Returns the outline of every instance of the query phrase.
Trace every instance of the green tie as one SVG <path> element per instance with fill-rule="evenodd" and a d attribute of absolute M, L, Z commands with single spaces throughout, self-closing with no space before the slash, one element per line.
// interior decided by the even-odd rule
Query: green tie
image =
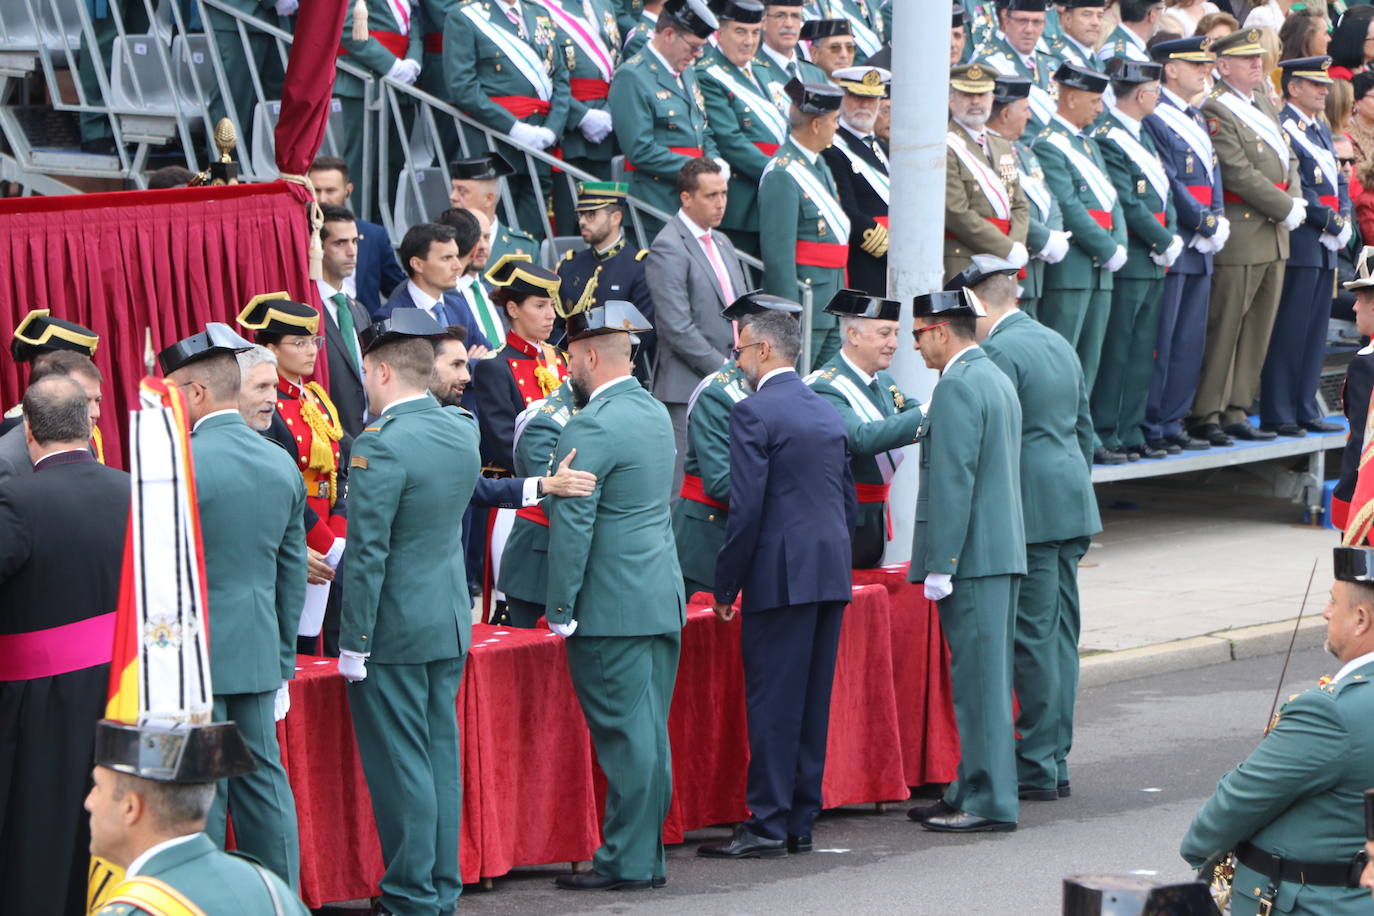
<path fill-rule="evenodd" d="M 491 307 L 486 301 L 479 281 L 474 280 L 471 287 L 477 306 L 477 314 L 484 334 L 489 340 L 491 347 L 498 349 L 503 345 L 505 335 L 496 323 Z"/>
<path fill-rule="evenodd" d="M 347 296 L 342 292 L 334 294 L 331 298 L 337 307 L 338 325 L 342 334 L 347 351 L 357 367 L 361 370 L 361 363 L 356 328 Z"/>

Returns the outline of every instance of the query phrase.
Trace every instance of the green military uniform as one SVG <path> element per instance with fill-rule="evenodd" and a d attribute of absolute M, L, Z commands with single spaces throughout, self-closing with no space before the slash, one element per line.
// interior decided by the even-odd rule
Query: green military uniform
<path fill-rule="evenodd" d="M 1253 855 L 1283 857 L 1286 865 L 1301 868 L 1298 862 L 1346 864 L 1364 847 L 1363 793 L 1374 780 L 1374 728 L 1374 662 L 1367 662 L 1336 681 L 1295 695 L 1283 707 L 1273 728 L 1247 759 L 1221 779 L 1216 791 L 1198 811 L 1180 847 L 1181 855 L 1195 868 L 1213 855 L 1241 847 Z M 1247 916 L 1260 912 L 1260 898 L 1271 899 L 1273 913 L 1288 916 L 1357 916 L 1371 912 L 1369 889 L 1293 879 L 1280 880 L 1270 894 L 1270 878 L 1245 863 L 1243 852 L 1235 870 L 1231 914 Z"/>
<path fill-rule="evenodd" d="M 1023 56 L 1010 45 L 1002 32 L 996 31 L 992 38 L 978 48 L 971 57 L 971 62 L 984 64 L 1005 76 L 1020 76 L 1031 80 L 1033 85 L 1030 93 L 1032 121 L 1026 132 L 1038 132 L 1048 124 L 1054 114 L 1057 89 L 1052 78 L 1058 64 L 1057 60 L 1043 48 L 1043 41 L 1027 56 Z"/>
<path fill-rule="evenodd" d="M 382 903 L 396 914 L 451 912 L 462 889 L 458 860 L 461 805 L 461 775 L 455 702 L 471 637 L 471 609 L 461 543 L 461 520 L 479 473 L 478 430 L 474 417 L 458 408 L 442 408 L 428 393 L 387 406 L 355 441 L 350 462 L 350 524 L 340 636 L 340 652 L 369 654 L 366 679 L 348 684 L 348 700 L 387 869 L 380 882 Z"/>
<path fill-rule="evenodd" d="M 805 151 L 790 137 L 767 166 L 759 190 L 758 199 L 761 251 L 764 266 L 763 291 L 795 301 L 801 300 L 801 287 L 809 287 L 812 295 L 811 366 L 820 366 L 839 350 L 838 321 L 821 309 L 843 286 L 848 253 L 849 222 L 836 195 L 836 187 L 832 173 L 820 155 Z M 827 261 L 827 255 L 833 252 L 838 260 Z M 821 266 L 829 262 L 839 266 Z"/>
<path fill-rule="evenodd" d="M 443 46 L 446 63 L 444 69 L 448 100 L 466 114 L 491 129 L 508 133 L 517 122 L 546 128 L 561 138 L 568 122 L 571 103 L 569 76 L 560 36 L 548 11 L 533 3 L 519 3 L 520 23 L 513 22 L 506 14 L 504 5 L 493 0 L 472 0 L 450 6 L 444 26 Z M 542 237 L 545 197 L 551 187 L 551 172 L 545 164 L 537 164 L 532 178 L 522 149 L 500 142 L 495 150 L 514 166 L 514 174 L 508 178 L 515 212 L 513 219 L 522 230 Z M 470 149 L 481 150 L 490 147 L 483 135 L 471 128 L 466 132 Z"/>
<path fill-rule="evenodd" d="M 1176 238 L 1176 215 L 1169 188 L 1169 179 L 1150 136 L 1138 123 L 1133 130 L 1113 109 L 1109 110 L 1093 135 L 1118 196 L 1127 232 L 1127 261 L 1113 277 L 1113 292 L 1099 370 L 1091 395 L 1093 421 L 1100 443 L 1107 449 L 1120 451 L 1144 446 L 1143 424 L 1153 370 L 1165 271 L 1150 255 L 1164 256 Z"/>
<path fill-rule="evenodd" d="M 1263 85 L 1247 101 L 1220 79 L 1201 107 L 1208 124 L 1225 187 L 1225 213 L 1232 231 L 1224 247 L 1215 256 L 1202 372 L 1188 425 L 1189 429 L 1213 422 L 1225 426 L 1245 422 L 1256 395 L 1282 288 L 1286 260 L 1289 254 L 1289 230 L 1282 225 L 1302 191 L 1296 160 Z M 1227 103 L 1226 96 L 1236 99 L 1254 121 L 1243 120 Z M 1278 138 L 1274 146 L 1265 139 Z"/>
<path fill-rule="evenodd" d="M 543 616 L 547 585 L 549 530 L 548 517 L 542 505 L 518 511 L 506 543 L 501 561 L 498 588 L 505 593 L 510 625 L 530 629 Z M 565 382 L 545 398 L 532 403 L 516 420 L 514 447 L 515 474 L 519 477 L 542 476 L 552 472 L 552 458 L 562 431 L 575 412 L 570 385 Z"/>
<path fill-rule="evenodd" d="M 945 214 L 944 273 L 946 281 L 969 265 L 974 254 L 989 254 L 1004 260 L 1009 257 L 1016 243 L 1026 246 L 1030 207 L 1020 185 L 1016 155 L 1009 141 L 988 131 L 983 133 L 985 149 L 959 124 L 949 121 L 947 137 Z M 976 65 L 971 65 L 971 72 L 988 73 Z"/>
<path fill-rule="evenodd" d="M 792 77 L 761 45 L 752 63 L 756 80 L 765 88 L 779 110 L 787 113 L 790 103 L 784 89 Z M 824 71 L 814 64 L 804 59 L 794 51 L 794 63 L 797 69 L 797 78 L 804 82 L 824 84 L 828 79 Z"/>
<path fill-rule="evenodd" d="M 1060 205 L 1065 230 L 1072 232 L 1069 250 L 1061 262 L 1047 266 L 1038 319 L 1065 337 L 1077 352 L 1090 391 L 1095 382 L 1110 309 L 1113 274 L 1104 266 L 1126 242 L 1125 217 L 1097 145 L 1057 115 L 1032 146 L 1041 163 L 1050 192 Z"/>
<path fill-rule="evenodd" d="M 998 30 L 998 16 L 996 3 L 991 0 L 960 0 L 965 14 L 965 27 L 968 34 L 966 49 L 978 48 L 992 41 Z"/>
<path fill-rule="evenodd" d="M 656 29 L 657 15 L 641 9 L 638 18 L 630 21 L 630 25 L 626 26 L 622 23 L 625 34 L 624 44 L 621 50 L 621 60 L 627 60 L 636 55 L 642 50 L 645 43 L 651 39 Z"/>
<path fill-rule="evenodd" d="M 842 19 L 848 21 L 855 46 L 854 65 L 863 65 L 870 56 L 877 53 L 889 38 L 887 27 L 877 9 L 877 0 L 818 0 L 819 19 Z"/>
<path fill-rule="evenodd" d="M 674 437 L 667 411 L 632 377 L 612 383 L 569 421 L 558 442 L 555 463 L 576 448 L 575 467 L 595 473 L 598 481 L 592 497 L 551 500 L 549 539 L 559 547 L 549 554 L 547 617 L 551 624 L 578 623 L 566 644 L 570 671 L 608 787 L 602 844 L 593 856 L 595 873 L 619 881 L 647 881 L 666 874 L 661 828 L 671 799 L 671 765 L 667 721 L 676 675 L 685 606 L 668 502 L 673 470 Z M 579 336 L 572 322 L 570 318 L 569 339 Z"/>
<path fill-rule="evenodd" d="M 1079 668 L 1078 644 L 1081 622 L 1077 576 L 1078 564 L 1101 525 L 1090 474 L 1094 438 L 1086 389 L 1072 350 L 1062 338 L 1021 311 L 1013 311 L 996 324 L 981 345 L 993 363 L 1010 378 L 1022 410 L 1020 465 L 1027 571 L 1020 585 L 1014 634 L 1014 683 L 1019 706 L 1016 749 L 1018 782 L 1025 787 L 1058 792 L 1069 785 L 1067 758 L 1072 742 L 1073 715 Z"/>
<path fill-rule="evenodd" d="M 620 32 L 628 34 L 644 16 L 644 5 L 643 0 L 613 0 L 612 7 L 615 11 L 617 23 Z M 652 24 L 652 20 L 648 21 Z"/>
<path fill-rule="evenodd" d="M 1018 792 L 1011 708 L 1012 677 L 1011 646 L 1020 580 L 1027 570 L 1019 477 L 1021 412 L 1013 385 L 980 348 L 972 347 L 945 368 L 929 408 L 926 437 L 920 452 L 920 480 L 909 581 L 920 583 L 931 573 L 953 576 L 953 593 L 939 601 L 939 616 L 949 647 L 953 701 L 962 755 L 957 777 L 947 790 L 943 801 L 958 810 L 1006 824 L 1018 820 Z"/>
<path fill-rule="evenodd" d="M 790 130 L 785 111 L 778 108 L 764 75 L 765 69 L 756 60 L 743 67 L 734 66 L 717 48 L 709 47 L 696 66 L 699 84 L 705 101 L 710 131 L 721 156 L 730 164 L 731 172 L 727 209 L 720 228 L 726 231 L 737 250 L 753 255 L 758 255 L 759 216 L 756 204 L 759 182 L 770 158 L 787 138 Z"/>
<path fill-rule="evenodd" d="M 708 132 L 705 102 L 694 67 L 688 67 L 678 78 L 673 75 L 651 47 L 646 47 L 620 65 L 611 84 L 609 106 L 613 118 L 615 137 L 624 155 L 631 197 L 672 215 L 679 205 L 675 184 L 679 171 L 691 159 L 704 155 L 713 159 L 719 155 L 714 139 Z M 640 215 L 646 243 L 653 240 L 663 222 Z"/>
<path fill-rule="evenodd" d="M 853 536 L 853 568 L 870 568 L 880 564 L 887 537 L 887 488 L 902 458 L 900 449 L 915 442 L 924 420 L 924 414 L 915 401 L 906 399 L 889 372 L 879 370 L 870 383 L 864 381 L 842 350 L 806 378 L 806 384 L 836 407 L 846 426 L 851 467 L 858 492 L 858 523 Z"/>
<path fill-rule="evenodd" d="M 1043 295 L 1046 263 L 1032 255 L 1043 250 L 1051 231 L 1060 231 L 1064 229 L 1062 212 L 1058 202 L 1050 191 L 1043 168 L 1030 143 L 1023 139 L 1012 144 L 1016 156 L 1020 187 L 1029 204 L 1026 246 L 1032 256 L 1025 268 L 1025 276 L 1019 279 L 1021 291 L 1018 301 L 1019 308 L 1037 320 Z"/>
<path fill-rule="evenodd" d="M 220 851 L 203 832 L 156 853 L 143 864 L 136 877 L 154 879 L 197 907 L 204 916 L 277 916 L 283 914 L 307 915 L 309 911 L 297 896 L 273 873 L 257 866 L 246 858 Z M 115 888 L 106 903 L 95 916 L 177 916 L 190 911 L 164 904 L 177 901 L 140 886 L 143 882 L 131 881 Z"/>
<path fill-rule="evenodd" d="M 1120 57 L 1142 62 L 1151 62 L 1151 57 L 1144 40 L 1122 23 L 1118 24 L 1098 48 L 1096 56 L 1105 68 L 1105 62 L 1113 58 Z"/>
<path fill-rule="evenodd" d="M 1104 72 L 1104 62 L 1099 59 L 1094 49 L 1083 46 L 1066 33 L 1061 31 L 1058 35 L 1048 42 L 1049 53 L 1058 63 L 1069 62 L 1097 72 Z"/>
<path fill-rule="evenodd" d="M 214 608 L 209 626 L 215 721 L 236 721 L 258 765 L 255 772 L 220 782 L 205 830 L 222 847 L 225 837 L 226 813 L 232 813 L 238 848 L 250 854 L 295 887 L 299 886 L 299 847 L 294 799 L 281 760 L 274 714 L 275 691 L 295 673 L 297 629 L 305 598 L 306 554 L 304 527 L 305 495 L 303 479 L 284 450 L 251 430 L 236 410 L 202 418 L 190 436 L 195 469 L 197 502 L 201 519 L 208 607 Z"/>
<path fill-rule="evenodd" d="M 488 259 L 489 264 L 495 264 L 508 254 L 525 254 L 534 262 L 538 262 L 540 245 L 533 235 L 498 220 L 492 235 L 491 253 Z"/>
<path fill-rule="evenodd" d="M 688 448 L 684 463 L 684 483 L 681 497 L 673 507 L 672 516 L 679 564 L 683 573 L 685 592 L 688 597 L 698 592 L 711 593 L 717 556 L 725 540 L 730 489 L 729 442 L 729 415 L 733 405 L 747 397 L 742 373 L 733 361 L 727 359 L 719 371 L 702 379 L 688 405 Z"/>

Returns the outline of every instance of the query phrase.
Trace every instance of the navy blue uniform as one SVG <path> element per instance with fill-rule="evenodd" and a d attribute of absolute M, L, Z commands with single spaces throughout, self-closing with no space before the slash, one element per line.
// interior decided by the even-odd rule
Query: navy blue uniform
<path fill-rule="evenodd" d="M 644 265 L 648 250 L 629 247 L 623 235 L 617 243 L 601 254 L 588 249 L 567 253 L 556 269 L 561 281 L 560 294 L 566 312 L 571 313 L 591 282 L 596 282 L 591 294 L 592 300 L 590 307 L 603 306 L 608 299 L 630 301 L 652 325 L 655 319 L 652 297 L 645 279 Z M 649 367 L 653 366 L 656 343 L 654 332 L 636 334 L 640 339 L 635 358 L 635 375 L 643 381 L 649 381 Z M 552 338 L 558 340 L 562 329 L 560 319 L 558 328 Z"/>
<path fill-rule="evenodd" d="M 887 289 L 887 255 L 875 256 L 863 250 L 864 234 L 880 223 L 885 229 L 888 224 L 889 204 L 887 183 L 889 175 L 887 158 L 872 134 L 863 139 L 841 123 L 836 132 L 833 144 L 822 152 L 835 180 L 838 198 L 851 223 L 847 286 L 878 296 L 885 296 Z M 855 163 L 856 159 L 867 165 L 872 172 L 865 172 Z M 876 187 L 870 177 L 878 182 Z"/>
<path fill-rule="evenodd" d="M 781 841 L 787 835 L 808 837 L 820 808 L 830 702 L 843 610 L 851 595 L 850 550 L 857 509 L 844 425 L 839 415 L 794 372 L 784 371 L 766 381 L 757 393 L 734 405 L 730 415 L 730 519 L 715 570 L 715 600 L 730 603 L 743 590 L 742 643 L 750 749 L 746 799 L 752 815 L 745 827 L 758 836 Z"/>
<path fill-rule="evenodd" d="M 1143 427 L 1147 440 L 1182 434 L 1182 421 L 1188 416 L 1200 376 L 1205 342 L 1213 256 L 1194 247 L 1195 240 L 1213 238 L 1224 215 L 1222 178 L 1201 112 L 1166 90 L 1161 92 L 1158 107 L 1172 110 L 1162 117 L 1158 110 L 1143 121 L 1169 177 L 1179 236 L 1184 240 L 1184 249 L 1165 276 L 1154 365 Z M 1197 133 L 1181 133 L 1169 125 L 1177 122 L 1179 111 L 1196 127 Z"/>
<path fill-rule="evenodd" d="M 1348 224 L 1351 205 L 1344 177 L 1339 176 L 1330 130 L 1321 121 L 1306 119 L 1291 103 L 1279 115 L 1297 161 L 1307 212 L 1304 222 L 1290 233 L 1290 251 L 1278 309 L 1261 378 L 1260 408 L 1261 424 L 1266 427 L 1316 421 L 1322 419 L 1315 396 L 1319 381 L 1334 288 L 1337 252 L 1320 243 L 1322 235 L 1338 236 Z"/>

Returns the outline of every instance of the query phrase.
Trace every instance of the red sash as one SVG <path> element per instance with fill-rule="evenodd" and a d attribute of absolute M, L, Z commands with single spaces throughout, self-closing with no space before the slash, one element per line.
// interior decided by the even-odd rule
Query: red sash
<path fill-rule="evenodd" d="M 14 681 L 50 677 L 109 663 L 112 656 L 116 613 L 110 612 L 73 623 L 30 632 L 0 635 L 0 681 Z"/>
<path fill-rule="evenodd" d="M 514 117 L 522 120 L 533 114 L 547 115 L 551 108 L 551 102 L 534 97 L 517 96 L 493 96 L 490 100 L 506 109 Z"/>
<path fill-rule="evenodd" d="M 398 33 L 374 30 L 370 30 L 369 35 L 376 40 L 396 57 L 404 59 L 408 51 L 409 41 L 408 36 Z M 345 56 L 350 53 L 341 46 L 336 52 L 336 56 Z"/>
<path fill-rule="evenodd" d="M 432 32 L 424 34 L 423 41 L 424 52 L 430 54 L 441 55 L 443 46 L 443 32 Z"/>
<path fill-rule="evenodd" d="M 548 517 L 541 505 L 536 504 L 518 509 L 515 517 L 539 524 L 545 527 L 549 527 L 550 523 Z"/>
<path fill-rule="evenodd" d="M 849 249 L 847 244 L 804 241 L 798 240 L 795 249 L 795 260 L 798 265 L 803 265 L 824 268 L 841 269 L 847 266 Z"/>
<path fill-rule="evenodd" d="M 701 158 L 704 154 L 704 149 L 693 147 L 670 147 L 668 151 L 684 156 L 695 158 Z M 624 163 L 624 167 L 626 171 L 637 171 L 636 167 L 627 159 Z"/>
<path fill-rule="evenodd" d="M 1223 195 L 1223 199 L 1225 203 L 1247 203 L 1244 199 L 1228 190 L 1224 190 Z M 1285 182 L 1275 182 L 1274 185 L 1278 190 L 1286 192 L 1288 189 L 1288 184 Z"/>
<path fill-rule="evenodd" d="M 1157 212 L 1153 214 L 1155 218 L 1161 226 L 1167 226 L 1167 216 L 1165 212 Z"/>
<path fill-rule="evenodd" d="M 992 217 L 984 217 L 985 220 L 996 228 L 1004 235 L 1009 235 L 1011 226 L 1010 221 Z M 957 239 L 957 236 L 947 231 L 945 234 L 945 239 Z M 886 225 L 887 217 L 882 217 L 879 221 Z"/>
<path fill-rule="evenodd" d="M 884 503 L 888 500 L 890 491 L 890 484 L 868 484 L 855 482 L 856 494 L 858 503 Z"/>
<path fill-rule="evenodd" d="M 680 497 L 700 503 L 722 511 L 728 512 L 728 506 L 712 498 L 705 492 L 702 480 L 698 475 L 684 474 L 683 482 L 680 492 Z"/>
<path fill-rule="evenodd" d="M 775 155 L 780 146 L 780 144 L 756 141 L 752 144 L 763 154 L 770 157 Z"/>
<path fill-rule="evenodd" d="M 1196 185 L 1192 186 L 1187 186 L 1187 189 L 1197 202 L 1204 206 L 1211 206 L 1213 202 L 1213 194 L 1214 190 L 1211 185 Z"/>
<path fill-rule="evenodd" d="M 1109 231 L 1113 228 L 1114 223 L 1112 213 L 1108 211 L 1090 209 L 1087 212 L 1100 227 Z"/>
<path fill-rule="evenodd" d="M 1319 203 L 1323 206 L 1335 210 L 1339 210 L 1340 206 L 1339 197 L 1334 195 L 1319 196 Z"/>
<path fill-rule="evenodd" d="M 570 78 L 570 88 L 572 98 L 582 101 L 600 100 L 608 97 L 610 84 L 606 81 L 592 78 L 575 78 Z"/>
<path fill-rule="evenodd" d="M 889 221 L 889 216 L 885 215 L 873 217 L 874 221 L 886 228 L 890 228 Z M 1009 222 L 1007 231 L 1009 231 Z"/>

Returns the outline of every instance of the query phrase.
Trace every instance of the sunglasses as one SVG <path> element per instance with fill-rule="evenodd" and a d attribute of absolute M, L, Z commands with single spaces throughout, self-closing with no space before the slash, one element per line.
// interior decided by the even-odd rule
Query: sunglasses
<path fill-rule="evenodd" d="M 919 340 L 920 336 L 924 333 L 940 327 L 948 325 L 949 321 L 944 321 L 922 327 L 913 328 L 913 336 Z"/>

